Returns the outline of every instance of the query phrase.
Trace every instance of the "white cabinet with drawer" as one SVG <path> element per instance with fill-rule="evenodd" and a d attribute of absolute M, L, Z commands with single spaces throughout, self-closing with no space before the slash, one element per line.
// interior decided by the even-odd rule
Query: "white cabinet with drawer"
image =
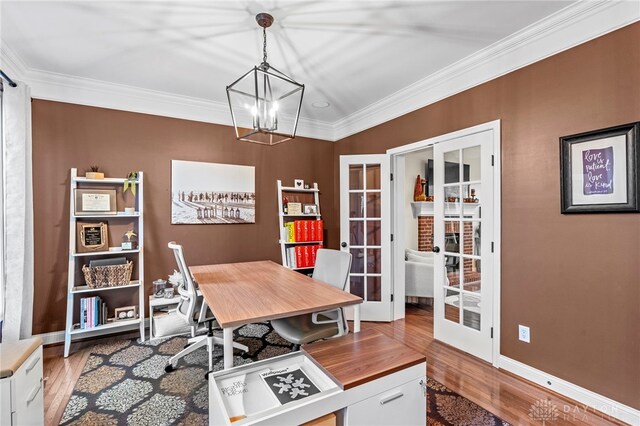
<path fill-rule="evenodd" d="M 425 411 L 426 407 L 426 376 L 403 384 L 351 405 L 346 408 L 345 425 L 353 426 L 420 425 L 424 425 L 426 421 Z"/>
<path fill-rule="evenodd" d="M 1 403 L 0 425 L 17 425 L 24 426 L 44 424 L 43 353 L 40 339 L 31 339 L 27 341 L 21 341 L 13 343 L 3 343 L 0 348 L 0 356 L 2 360 L 2 378 L 0 384 L 2 404 Z"/>

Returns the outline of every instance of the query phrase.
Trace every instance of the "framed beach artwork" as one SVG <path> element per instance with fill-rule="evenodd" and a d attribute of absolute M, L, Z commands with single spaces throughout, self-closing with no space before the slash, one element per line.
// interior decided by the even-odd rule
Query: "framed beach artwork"
<path fill-rule="evenodd" d="M 255 207 L 256 203 L 255 188 L 255 167 L 248 166 L 176 160 L 172 160 L 171 189 L 171 224 L 232 224 L 255 223 Z"/>
<path fill-rule="evenodd" d="M 640 122 L 637 122 L 560 138 L 561 162 L 561 213 L 640 212 L 639 194 L 640 182 L 638 167 L 640 160 Z"/>

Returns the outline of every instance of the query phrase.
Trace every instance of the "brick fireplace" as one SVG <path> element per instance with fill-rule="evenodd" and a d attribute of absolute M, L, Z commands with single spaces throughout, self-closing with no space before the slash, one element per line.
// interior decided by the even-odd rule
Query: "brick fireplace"
<path fill-rule="evenodd" d="M 433 245 L 434 223 L 434 219 L 432 215 L 421 215 L 417 217 L 418 229 L 418 251 L 432 251 Z M 473 226 L 471 222 L 463 222 L 463 254 L 474 254 L 473 251 Z M 445 225 L 445 235 L 455 235 L 460 242 L 460 226 L 458 222 L 447 222 Z M 464 259 L 464 268 L 465 272 L 472 271 L 472 259 Z"/>

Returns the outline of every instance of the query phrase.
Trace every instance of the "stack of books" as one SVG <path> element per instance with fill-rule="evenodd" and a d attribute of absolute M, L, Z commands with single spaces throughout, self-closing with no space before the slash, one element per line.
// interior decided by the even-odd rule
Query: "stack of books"
<path fill-rule="evenodd" d="M 93 328 L 107 323 L 108 312 L 106 303 L 98 296 L 93 296 L 95 297 L 80 298 L 80 328 L 83 329 Z"/>
<path fill-rule="evenodd" d="M 285 242 L 322 242 L 324 229 L 323 220 L 297 220 L 285 223 L 284 230 Z"/>
<path fill-rule="evenodd" d="M 318 244 L 314 245 L 309 245 L 290 247 L 286 248 L 287 264 L 291 269 L 302 268 L 310 268 L 314 267 L 316 258 L 317 251 L 322 248 L 322 244 Z"/>

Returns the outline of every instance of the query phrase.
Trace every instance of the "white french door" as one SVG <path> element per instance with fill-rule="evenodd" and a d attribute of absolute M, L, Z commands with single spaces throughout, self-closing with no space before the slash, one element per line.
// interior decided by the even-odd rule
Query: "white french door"
<path fill-rule="evenodd" d="M 392 316 L 391 301 L 391 265 L 390 224 L 391 220 L 390 201 L 390 163 L 388 155 L 354 155 L 340 157 L 340 226 L 341 250 L 352 253 L 352 263 L 349 280 L 349 292 L 363 298 L 364 302 L 361 308 L 361 319 L 368 321 L 390 321 Z"/>
<path fill-rule="evenodd" d="M 442 341 L 492 363 L 493 357 L 492 331 L 493 321 L 493 288 L 495 276 L 493 255 L 494 227 L 494 168 L 492 164 L 494 130 L 490 129 L 434 144 L 434 244 L 435 260 L 434 313 L 434 337 Z"/>

